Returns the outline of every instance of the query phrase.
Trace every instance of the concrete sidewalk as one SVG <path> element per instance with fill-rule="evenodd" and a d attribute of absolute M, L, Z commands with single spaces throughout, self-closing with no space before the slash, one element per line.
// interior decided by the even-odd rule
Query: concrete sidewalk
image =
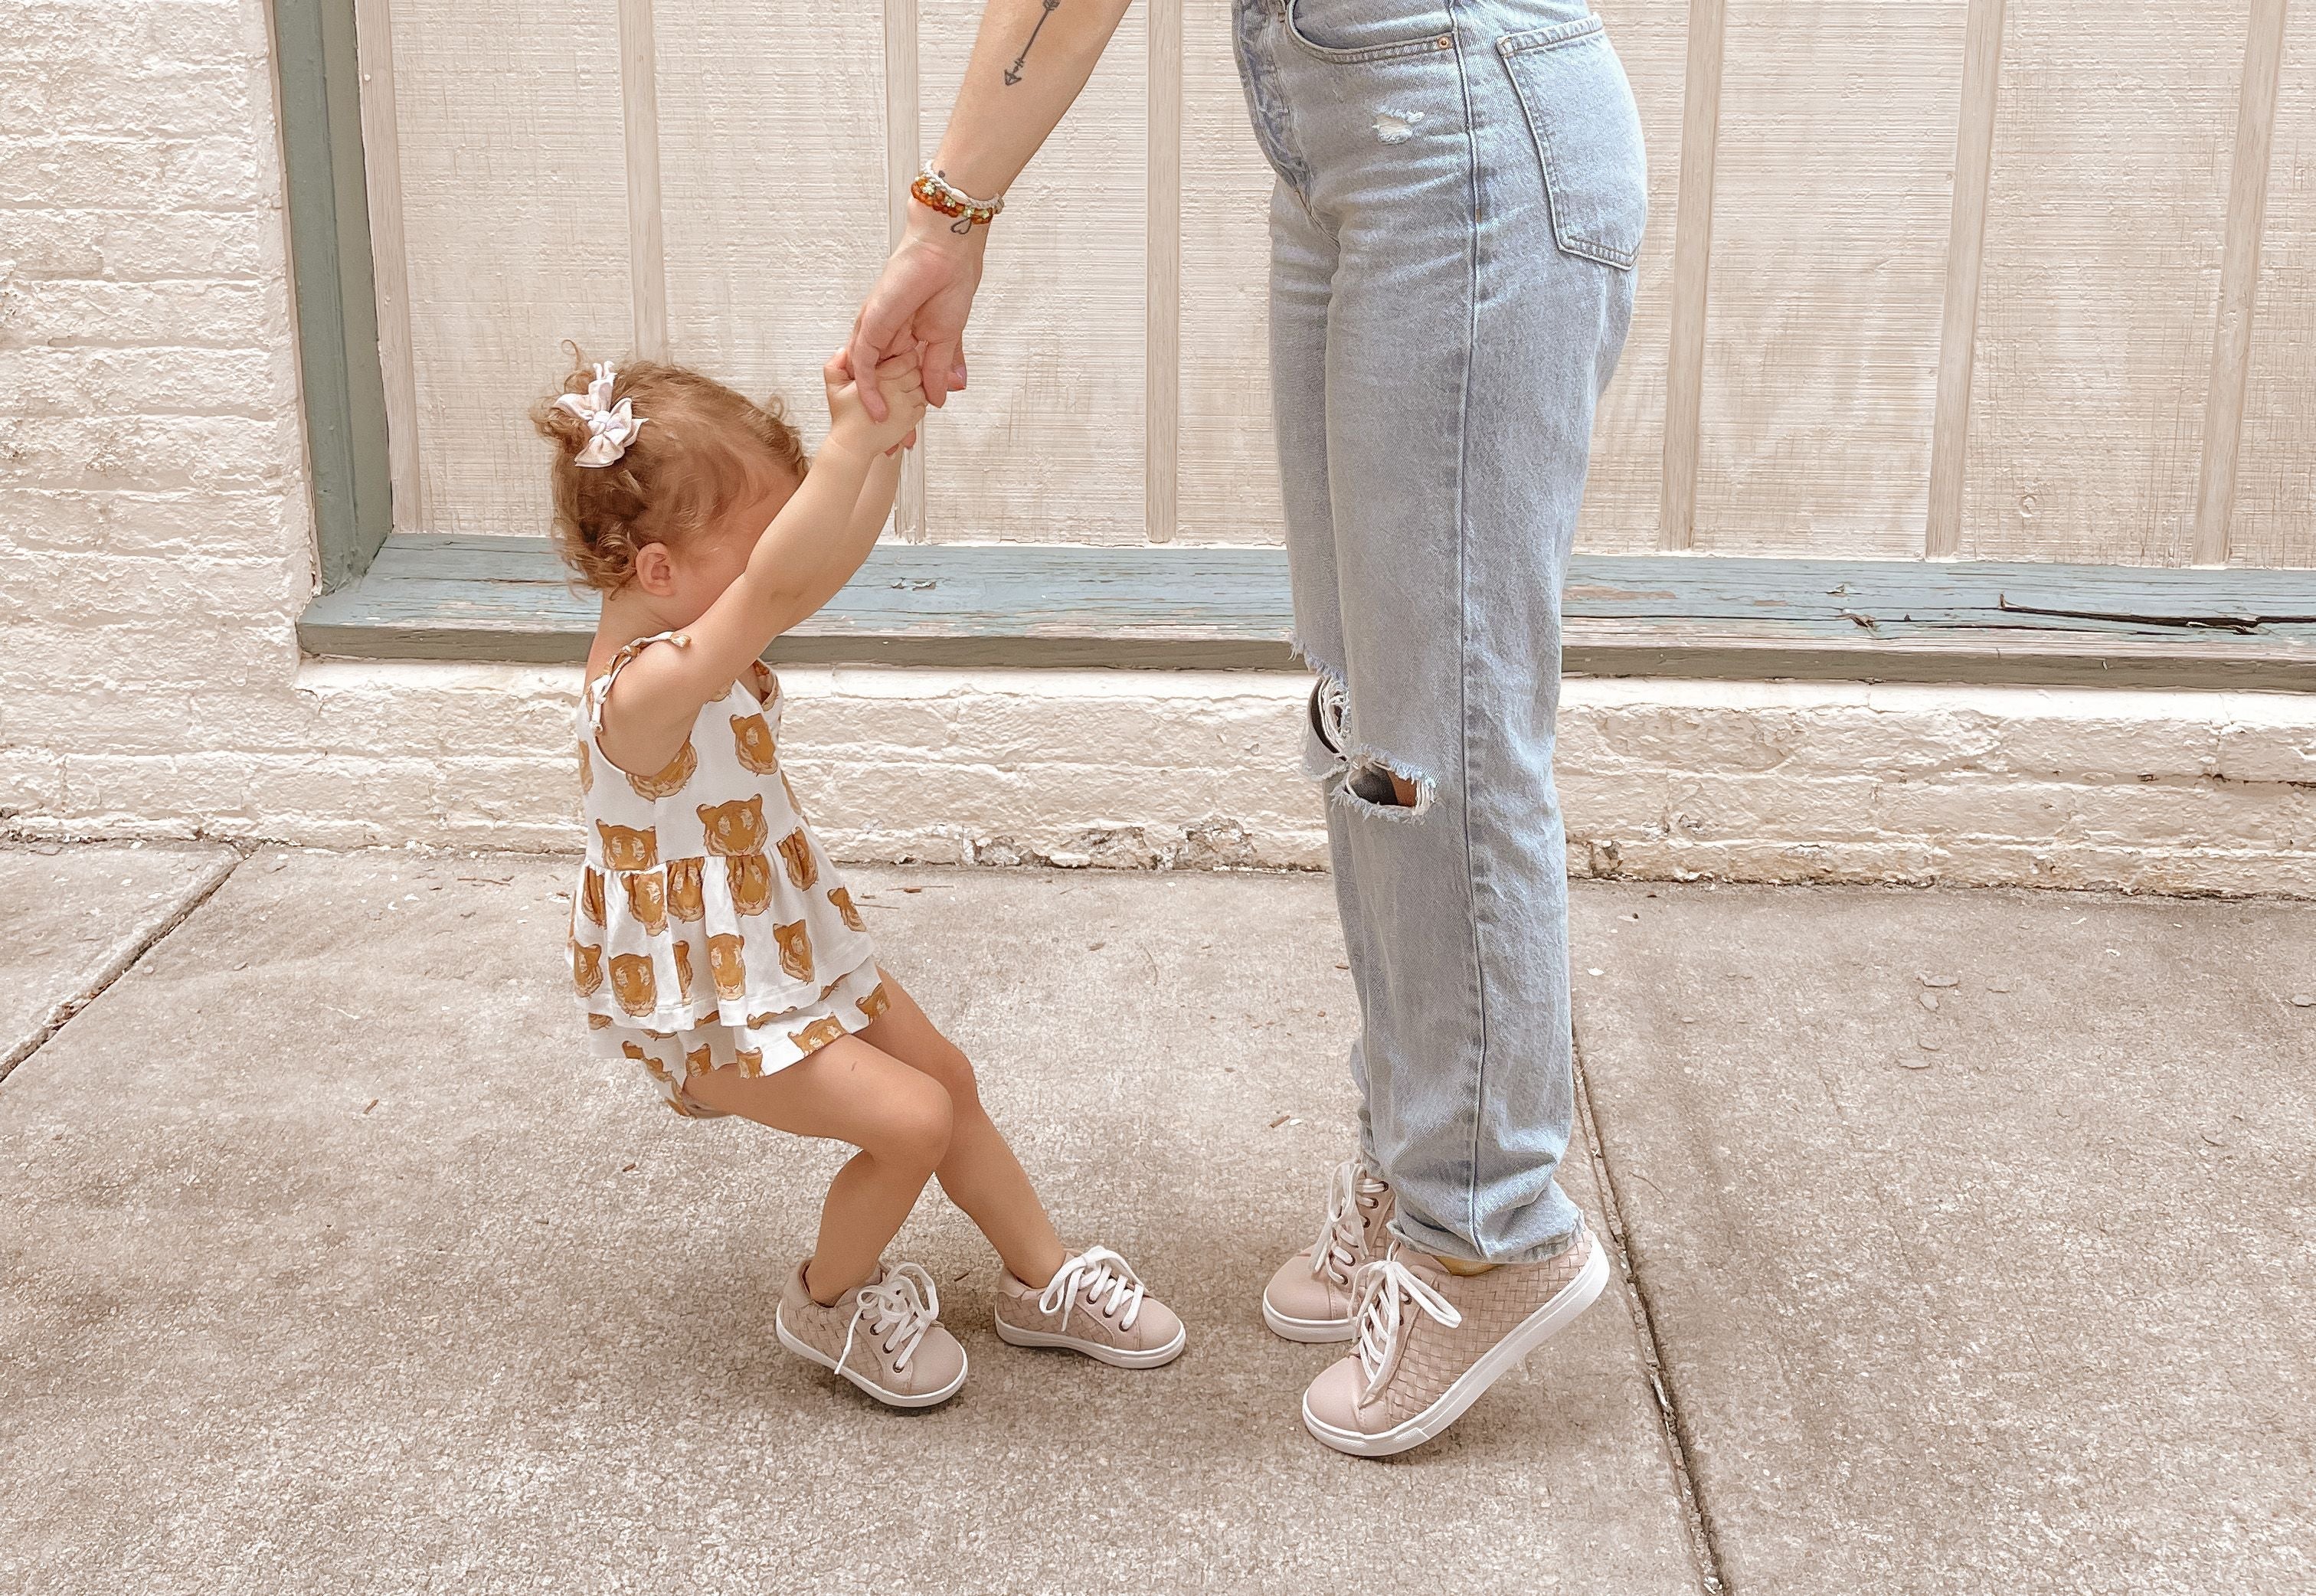
<path fill-rule="evenodd" d="M 894 1415 L 778 1350 L 766 1323 L 779 1276 L 806 1241 L 833 1150 L 658 1110 L 637 1081 L 584 1057 L 561 983 L 566 860 L 258 853 L 204 898 L 230 854 L 91 847 L 0 853 L 0 1055 L 39 1042 L 0 1086 L 0 1450 L 10 1477 L 0 1587 L 32 1592 L 414 1590 L 1013 1592 L 1337 1590 L 1691 1592 L 2302 1592 L 2316 1582 L 2316 1402 L 2306 1356 L 2316 1301 L 2316 1032 L 2308 908 L 1998 895 L 1590 887 L 1578 892 L 1579 1036 L 1615 1214 L 1581 1149 L 1570 1187 L 1628 1245 L 1636 1273 L 1436 1444 L 1385 1465 L 1336 1458 L 1301 1433 L 1294 1398 L 1330 1353 L 1270 1338 L 1256 1309 L 1262 1278 L 1316 1227 L 1323 1174 L 1350 1145 L 1352 1102 L 1340 1061 L 1352 1008 L 1326 882 L 1312 878 L 881 871 L 853 876 L 893 968 L 979 1061 L 986 1093 L 1073 1239 L 1119 1246 L 1190 1321 L 1191 1351 L 1170 1369 L 1136 1375 L 1003 1347 L 987 1330 L 989 1252 L 944 1199 L 922 1206 L 899 1249 L 931 1267 L 975 1369 L 964 1395 L 929 1415 Z"/>

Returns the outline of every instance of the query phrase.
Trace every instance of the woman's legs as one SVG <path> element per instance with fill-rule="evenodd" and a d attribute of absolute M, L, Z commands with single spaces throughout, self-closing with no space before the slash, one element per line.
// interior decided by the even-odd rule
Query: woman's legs
<path fill-rule="evenodd" d="M 686 1094 L 703 1106 L 794 1134 L 843 1141 L 861 1149 L 833 1179 L 824 1203 L 819 1234 L 806 1279 L 812 1297 L 826 1305 L 873 1277 L 878 1260 L 910 1212 L 928 1179 L 949 1153 L 953 1119 L 950 1096 L 939 1083 L 857 1035 L 824 1046 L 796 1064 L 763 1077 L 743 1077 L 734 1069 L 693 1073 L 685 1083 Z"/>
<path fill-rule="evenodd" d="M 1570 1246 L 1578 1214 L 1554 1179 L 1572 1130 L 1564 841 L 1551 772 L 1560 657 L 1560 591 L 1582 489 L 1594 403 L 1621 346 L 1631 306 L 1630 250 L 1637 242 L 1641 156 L 1621 71 L 1581 0 L 1478 0 L 1445 10 L 1351 0 L 1296 11 L 1306 37 L 1290 40 L 1278 8 L 1246 0 L 1239 14 L 1254 125 L 1282 180 L 1273 213 L 1273 380 L 1300 640 L 1322 679 L 1331 841 L 1363 1023 L 1354 1057 L 1364 1099 L 1363 1143 L 1398 1192 L 1394 1231 L 1423 1249 L 1462 1262 L 1537 1262 Z"/>
<path fill-rule="evenodd" d="M 974 1071 L 965 1054 L 939 1030 L 896 980 L 883 973 L 891 1007 L 860 1035 L 938 1083 L 946 1091 L 953 1116 L 947 1154 L 934 1171 L 946 1192 L 984 1234 L 1012 1273 L 1025 1283 L 1043 1288 L 1066 1256 L 1062 1244 L 1025 1171 L 979 1101 Z"/>

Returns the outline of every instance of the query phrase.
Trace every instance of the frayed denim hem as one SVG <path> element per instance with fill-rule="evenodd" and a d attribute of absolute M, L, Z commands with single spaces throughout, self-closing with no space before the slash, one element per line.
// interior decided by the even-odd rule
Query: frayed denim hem
<path fill-rule="evenodd" d="M 1421 1226 L 1417 1235 L 1409 1234 L 1407 1215 L 1403 1211 L 1396 1212 L 1387 1226 L 1390 1235 L 1399 1242 L 1417 1249 L 1461 1262 L 1518 1266 L 1539 1264 L 1560 1256 L 1584 1241 L 1587 1226 L 1581 1218 L 1569 1231 L 1542 1243 L 1500 1256 L 1472 1257 L 1468 1243 L 1446 1233 Z"/>

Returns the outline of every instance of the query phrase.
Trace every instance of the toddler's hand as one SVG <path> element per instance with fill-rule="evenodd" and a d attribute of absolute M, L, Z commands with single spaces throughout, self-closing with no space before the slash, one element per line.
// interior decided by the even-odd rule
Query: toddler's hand
<path fill-rule="evenodd" d="M 912 442 L 927 407 L 917 353 L 908 351 L 885 360 L 876 373 L 877 384 L 885 400 L 888 415 L 881 423 L 870 417 L 851 370 L 847 354 L 842 351 L 823 369 L 832 421 L 831 435 L 875 452 L 886 452 Z"/>

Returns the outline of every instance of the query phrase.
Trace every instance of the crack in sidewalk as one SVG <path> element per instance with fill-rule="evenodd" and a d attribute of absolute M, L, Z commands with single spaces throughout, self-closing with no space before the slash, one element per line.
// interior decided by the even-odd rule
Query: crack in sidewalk
<path fill-rule="evenodd" d="M 1655 1396 L 1687 1527 L 1692 1556 L 1707 1596 L 1725 1596 L 1731 1591 L 1690 1458 L 1689 1429 L 1665 1369 L 1651 1307 L 1628 1238 L 1614 1172 L 1609 1164 L 1593 1105 L 1580 1045 L 1572 1028 L 1572 1065 L 1577 1106 L 1606 1219 L 1627 1289 L 1626 1296 L 1647 1374 Z"/>
<path fill-rule="evenodd" d="M 31 1057 L 80 1012 L 85 1010 L 209 899 L 250 856 L 250 851 L 236 848 L 209 871 L 179 903 L 103 965 L 82 990 L 54 1005 L 40 1027 L 0 1058 L 0 1083 L 4 1083 L 18 1065 Z"/>

